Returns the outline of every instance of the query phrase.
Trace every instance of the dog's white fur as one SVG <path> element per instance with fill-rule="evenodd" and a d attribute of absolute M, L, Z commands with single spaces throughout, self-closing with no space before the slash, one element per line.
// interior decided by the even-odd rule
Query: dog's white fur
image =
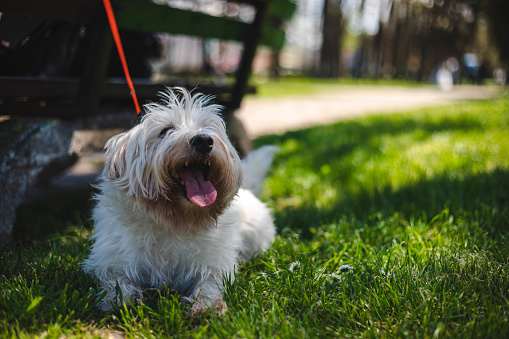
<path fill-rule="evenodd" d="M 117 283 L 125 299 L 135 300 L 140 299 L 145 288 L 159 288 L 166 284 L 169 288 L 179 290 L 180 295 L 193 302 L 192 313 L 203 313 L 210 307 L 221 313 L 227 308 L 222 298 L 223 278 L 233 279 L 238 260 L 247 261 L 256 253 L 269 247 L 275 236 L 275 229 L 270 211 L 250 190 L 257 192 L 270 166 L 276 149 L 272 146 L 263 147 L 251 153 L 243 164 L 229 140 L 219 113 L 221 106 L 210 104 L 210 98 L 199 94 L 193 95 L 183 89 L 163 93 L 164 104 L 150 104 L 146 106 L 146 115 L 137 126 L 110 139 L 106 146 L 107 161 L 98 187 L 101 192 L 96 196 L 97 204 L 93 212 L 94 232 L 90 253 L 83 263 L 84 270 L 95 277 L 107 293 L 100 306 L 105 310 L 110 309 L 113 302 L 122 302 L 116 299 Z M 208 178 L 217 191 L 217 198 L 210 207 L 198 207 L 189 200 L 180 181 L 179 172 L 186 166 L 202 166 L 210 162 Z M 211 152 L 203 155 L 194 148 L 190 139 L 199 134 L 209 136 L 214 140 Z M 243 174 L 246 178 L 242 188 Z"/>

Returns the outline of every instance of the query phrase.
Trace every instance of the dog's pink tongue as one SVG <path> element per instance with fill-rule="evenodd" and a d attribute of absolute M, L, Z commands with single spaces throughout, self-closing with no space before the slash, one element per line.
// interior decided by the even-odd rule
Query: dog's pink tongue
<path fill-rule="evenodd" d="M 180 177 L 184 182 L 186 187 L 188 199 L 194 204 L 199 207 L 207 207 L 213 204 L 217 197 L 217 192 L 213 185 L 208 181 L 204 180 L 204 176 L 202 171 L 198 169 L 187 169 L 187 168 L 179 172 Z"/>

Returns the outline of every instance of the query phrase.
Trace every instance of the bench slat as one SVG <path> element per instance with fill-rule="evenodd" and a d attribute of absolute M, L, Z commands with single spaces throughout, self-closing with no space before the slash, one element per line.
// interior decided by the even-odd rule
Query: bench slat
<path fill-rule="evenodd" d="M 77 94 L 80 83 L 80 78 L 74 77 L 46 77 L 0 76 L 0 88 L 2 88 L 2 98 L 18 98 L 21 102 L 23 97 L 32 98 L 51 98 L 55 99 L 73 97 Z M 144 97 L 154 96 L 157 92 L 153 88 L 159 88 L 180 86 L 190 89 L 198 88 L 207 94 L 212 94 L 216 95 L 230 92 L 233 85 L 226 85 L 220 86 L 213 84 L 206 84 L 199 85 L 179 80 L 174 81 L 170 80 L 163 83 L 155 83 L 145 78 L 134 78 L 133 81 L 137 95 Z M 128 87 L 124 78 L 107 78 L 103 86 L 102 96 L 110 98 L 126 97 L 130 99 Z M 247 93 L 255 93 L 254 87 L 250 86 Z"/>
<path fill-rule="evenodd" d="M 95 22 L 100 11 L 101 15 L 104 11 L 101 1 L 79 0 L 46 0 L 42 1 L 36 0 L 13 0 L 11 1 L 0 1 L 0 12 L 10 13 L 9 12 L 57 20 L 83 23 L 85 24 Z M 104 15 L 99 17 L 104 20 Z"/>
<path fill-rule="evenodd" d="M 115 10 L 118 27 L 129 30 L 151 32 L 162 32 L 206 38 L 211 38 L 244 42 L 249 34 L 250 24 L 225 17 L 212 16 L 204 13 L 174 8 L 168 6 L 145 2 L 141 2 L 133 0 L 124 0 Z M 285 39 L 285 33 L 283 29 L 265 26 L 262 33 L 260 44 L 270 47 L 279 48 L 283 46 Z M 273 15 L 282 16 L 293 15 L 292 8 L 287 1 L 274 1 L 274 6 L 268 6 L 273 9 Z"/>
<path fill-rule="evenodd" d="M 204 37 L 205 38 L 219 38 L 227 40 L 243 41 L 249 28 L 248 24 L 231 19 L 222 17 L 215 17 L 203 13 L 190 11 L 157 4 L 125 0 L 115 10 L 118 27 L 130 30 L 150 32 L 165 32 L 169 33 Z"/>

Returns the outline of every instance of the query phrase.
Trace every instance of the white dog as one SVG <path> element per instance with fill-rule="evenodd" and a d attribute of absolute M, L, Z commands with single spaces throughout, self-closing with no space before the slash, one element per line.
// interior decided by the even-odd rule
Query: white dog
<path fill-rule="evenodd" d="M 210 104 L 210 98 L 199 94 L 193 96 L 183 88 L 163 94 L 165 104 L 150 104 L 145 107 L 146 114 L 137 126 L 110 139 L 106 145 L 107 159 L 99 186 L 100 192 L 96 197 L 97 204 L 93 212 L 95 227 L 90 253 L 83 263 L 84 271 L 94 276 L 107 293 L 100 306 L 105 310 L 110 309 L 116 300 L 117 283 L 124 298 L 134 301 L 141 299 L 143 289 L 160 288 L 165 284 L 170 288 L 179 291 L 180 295 L 193 302 L 192 313 L 204 313 L 209 307 L 221 313 L 227 308 L 222 298 L 223 278 L 233 279 L 237 260 L 247 261 L 256 253 L 269 247 L 275 236 L 275 229 L 269 208 L 251 193 L 258 191 L 276 150 L 276 146 L 265 146 L 253 152 L 242 162 L 227 136 L 223 121 L 218 114 L 222 106 Z M 244 175 L 246 185 L 242 185 Z"/>

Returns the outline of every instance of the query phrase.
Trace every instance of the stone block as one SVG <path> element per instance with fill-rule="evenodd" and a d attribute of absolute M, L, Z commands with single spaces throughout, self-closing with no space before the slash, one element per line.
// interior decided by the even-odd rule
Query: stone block
<path fill-rule="evenodd" d="M 17 206 L 21 203 L 27 190 L 35 181 L 39 173 L 46 167 L 53 162 L 68 156 L 69 149 L 74 129 L 73 123 L 56 120 L 28 119 L 5 119 L 0 121 L 0 208 L 0 248 L 10 244 L 12 240 L 13 225 Z"/>

